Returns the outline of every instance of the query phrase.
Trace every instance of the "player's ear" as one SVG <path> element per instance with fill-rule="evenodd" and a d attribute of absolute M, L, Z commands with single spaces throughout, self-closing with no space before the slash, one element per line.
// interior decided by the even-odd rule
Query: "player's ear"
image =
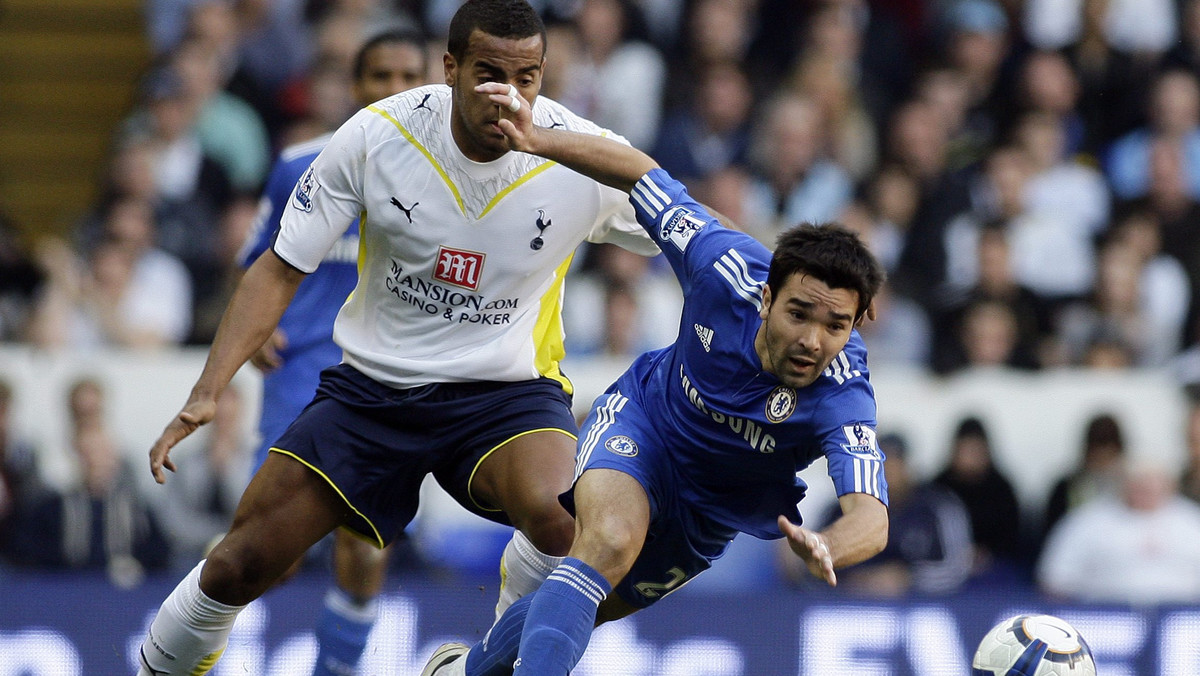
<path fill-rule="evenodd" d="M 771 288 L 767 285 L 763 285 L 763 293 L 762 308 L 760 311 L 760 318 L 764 320 L 768 318 L 770 308 L 772 301 Z"/>
<path fill-rule="evenodd" d="M 446 85 L 453 87 L 457 73 L 457 64 L 455 59 L 448 51 L 443 54 L 443 63 L 445 82 Z"/>

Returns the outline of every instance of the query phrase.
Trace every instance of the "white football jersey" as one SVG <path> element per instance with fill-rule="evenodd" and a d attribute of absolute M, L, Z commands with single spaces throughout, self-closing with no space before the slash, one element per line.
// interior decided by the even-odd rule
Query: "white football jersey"
<path fill-rule="evenodd" d="M 601 185 L 560 165 L 529 154 L 513 152 L 486 164 L 465 158 L 452 139 L 450 128 L 451 92 L 446 85 L 430 85 L 403 92 L 365 108 L 343 125 L 296 185 L 273 248 L 282 259 L 304 272 L 313 271 L 355 217 L 360 216 L 359 282 L 337 316 L 333 338 L 343 349 L 344 361 L 378 381 L 401 389 L 436 382 L 528 380 L 543 375 L 560 380 L 571 391 L 558 366 L 564 354 L 561 314 L 564 276 L 581 241 L 612 242 L 647 256 L 659 251 L 637 223 L 628 194 Z M 539 96 L 534 107 L 534 124 L 616 137 L 551 100 Z"/>

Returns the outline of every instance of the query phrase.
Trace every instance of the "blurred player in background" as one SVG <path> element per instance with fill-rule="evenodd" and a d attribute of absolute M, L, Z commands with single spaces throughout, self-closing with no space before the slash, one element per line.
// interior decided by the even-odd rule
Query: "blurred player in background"
<path fill-rule="evenodd" d="M 552 676 L 568 674 L 582 656 L 596 623 L 617 619 L 649 606 L 708 568 L 739 532 L 765 539 L 784 537 L 812 574 L 835 586 L 835 568 L 862 562 L 883 550 L 888 532 L 887 487 L 875 434 L 876 404 L 867 369 L 866 349 L 854 327 L 865 320 L 885 273 L 861 240 L 840 226 L 799 226 L 780 236 L 774 254 L 747 234 L 726 229 L 648 156 L 633 148 L 593 137 L 536 127 L 526 105 L 520 102 L 515 115 L 499 123 L 513 149 L 544 156 L 631 195 L 639 221 L 659 244 L 684 288 L 685 300 L 680 335 L 672 346 L 643 354 L 595 403 L 581 430 L 574 487 L 562 499 L 576 516 L 576 536 L 567 556 L 536 592 L 514 603 L 476 647 L 447 643 L 434 654 L 421 676 L 514 674 Z M 801 527 L 797 505 L 807 489 L 797 473 L 824 455 L 843 514 L 820 532 Z M 519 100 L 498 84 L 486 83 L 477 88 L 503 107 Z"/>
<path fill-rule="evenodd" d="M 556 497 L 571 485 L 575 433 L 570 384 L 558 368 L 563 354 L 560 302 L 571 256 L 582 241 L 613 241 L 650 256 L 658 249 L 638 225 L 626 195 L 542 158 L 510 151 L 497 120 L 511 114 L 474 88 L 482 82 L 502 83 L 535 104 L 537 123 L 595 135 L 609 133 L 548 99 L 537 100 L 544 65 L 545 29 L 538 14 L 523 0 L 469 0 L 454 14 L 444 61 L 446 84 L 419 87 L 370 105 L 341 127 L 298 182 L 269 250 L 252 263 L 233 295 L 203 371 L 183 408 L 150 450 L 151 473 L 163 483 L 173 445 L 211 419 L 217 397 L 241 365 L 269 338 L 298 286 L 340 240 L 350 220 L 361 215 L 358 283 L 335 321 L 334 337 L 343 350 L 342 364 L 323 371 L 315 398 L 277 440 L 243 496 L 230 532 L 164 601 L 140 649 L 141 674 L 203 674 L 218 660 L 238 612 L 280 578 L 307 549 L 336 527 L 348 528 L 381 548 L 396 538 L 416 512 L 421 482 L 429 472 L 467 510 L 518 529 L 503 557 L 500 611 L 521 594 L 534 590 L 570 547 L 575 524 Z"/>
<path fill-rule="evenodd" d="M 250 359 L 264 373 L 262 411 L 259 427 L 261 442 L 254 468 L 264 464 L 271 446 L 314 396 L 321 370 L 340 363 L 343 351 L 333 340 L 334 319 L 356 285 L 359 248 L 359 222 L 355 217 L 319 265 L 300 285 L 270 338 Z M 327 594 L 316 629 L 319 651 L 313 676 L 354 673 L 377 615 L 376 599 L 384 581 L 390 548 L 380 549 L 339 529 L 335 534 L 333 559 L 335 582 Z M 410 31 L 389 31 L 369 39 L 355 55 L 351 94 L 359 106 L 364 106 L 425 83 L 427 68 L 424 36 Z M 327 134 L 283 149 L 269 177 L 259 209 L 259 217 L 240 254 L 241 265 L 248 267 L 268 249 L 296 184 L 331 138 L 332 128 Z"/>

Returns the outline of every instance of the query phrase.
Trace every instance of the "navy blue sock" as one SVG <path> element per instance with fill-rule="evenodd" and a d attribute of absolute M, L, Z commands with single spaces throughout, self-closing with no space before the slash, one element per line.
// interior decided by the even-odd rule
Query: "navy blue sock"
<path fill-rule="evenodd" d="M 365 649 L 368 637 L 376 619 L 377 606 L 374 600 L 364 605 L 355 604 L 352 599 L 337 587 L 332 587 L 327 594 L 322 612 L 318 619 L 316 630 L 319 650 L 312 676 L 341 676 L 348 673 L 353 673 Z"/>
<path fill-rule="evenodd" d="M 533 597 L 522 634 L 514 675 L 533 674 L 540 676 L 566 676 L 583 655 L 593 630 L 598 605 L 612 589 L 599 573 L 579 559 L 567 557 L 548 577 Z"/>
<path fill-rule="evenodd" d="M 473 646 L 466 659 L 466 675 L 471 676 L 508 676 L 512 674 L 513 664 L 517 657 L 523 627 L 534 595 L 530 594 L 515 601 L 496 622 L 487 633 L 483 640 Z"/>

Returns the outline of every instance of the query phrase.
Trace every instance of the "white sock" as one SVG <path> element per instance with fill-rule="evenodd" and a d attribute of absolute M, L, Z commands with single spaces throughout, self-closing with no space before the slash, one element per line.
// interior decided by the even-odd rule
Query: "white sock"
<path fill-rule="evenodd" d="M 561 562 L 564 557 L 550 556 L 539 551 L 521 531 L 514 529 L 514 533 L 503 554 L 500 565 L 501 585 L 495 616 L 497 620 L 511 604 L 522 597 L 537 590 L 545 579 Z"/>
<path fill-rule="evenodd" d="M 199 587 L 200 574 L 204 564 L 203 559 L 180 583 L 162 604 L 141 647 L 139 676 L 152 676 L 156 674 L 206 674 L 213 667 L 223 651 L 237 615 L 246 606 L 231 606 L 219 603 L 206 596 Z"/>

